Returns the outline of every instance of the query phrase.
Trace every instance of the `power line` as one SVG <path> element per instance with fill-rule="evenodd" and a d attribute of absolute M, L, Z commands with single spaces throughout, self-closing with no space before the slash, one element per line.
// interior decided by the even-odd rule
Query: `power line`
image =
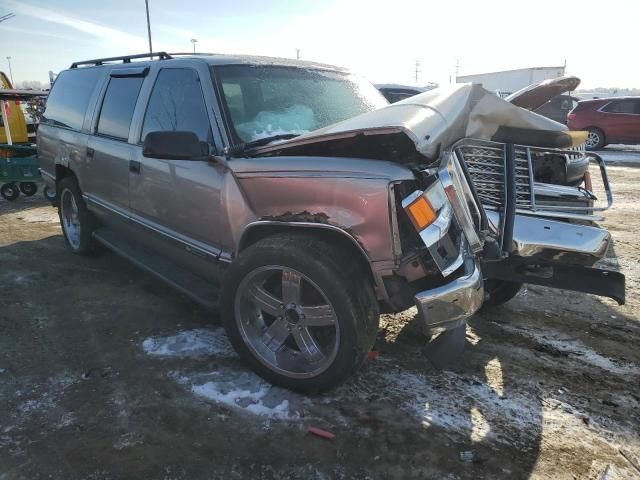
<path fill-rule="evenodd" d="M 9 13 L 2 16 L 0 16 L 0 23 L 4 21 L 8 20 L 16 16 L 15 15 L 14 13 Z"/>

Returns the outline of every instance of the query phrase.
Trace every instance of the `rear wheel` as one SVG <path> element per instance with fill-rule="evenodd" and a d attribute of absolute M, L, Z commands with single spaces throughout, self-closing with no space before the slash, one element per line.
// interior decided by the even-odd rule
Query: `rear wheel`
<path fill-rule="evenodd" d="M 37 191 L 37 185 L 33 182 L 22 182 L 19 184 L 19 188 L 22 193 L 27 196 L 33 196 Z"/>
<path fill-rule="evenodd" d="M 92 237 L 93 227 L 93 219 L 82 197 L 77 181 L 73 175 L 62 179 L 56 188 L 59 193 L 58 204 L 58 212 L 66 244 L 73 253 L 84 255 L 91 253 L 95 250 L 95 241 Z"/>
<path fill-rule="evenodd" d="M 17 186 L 13 183 L 8 183 L 0 186 L 0 195 L 8 201 L 12 201 L 16 200 L 19 196 L 20 192 Z"/>
<path fill-rule="evenodd" d="M 587 128 L 588 136 L 585 142 L 586 150 L 599 150 L 605 146 L 605 137 L 603 132 L 599 129 L 594 127 Z"/>
<path fill-rule="evenodd" d="M 235 349 L 256 373 L 272 383 L 289 389 L 306 393 L 317 393 L 329 389 L 345 380 L 365 359 L 374 342 L 378 327 L 378 310 L 370 281 L 347 256 L 312 236 L 283 234 L 262 240 L 246 249 L 228 269 L 221 295 L 221 311 L 227 333 Z"/>

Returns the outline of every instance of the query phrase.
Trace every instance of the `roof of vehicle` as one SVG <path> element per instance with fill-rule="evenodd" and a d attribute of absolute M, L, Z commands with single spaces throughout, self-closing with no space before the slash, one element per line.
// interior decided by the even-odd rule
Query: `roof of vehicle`
<path fill-rule="evenodd" d="M 580 102 L 581 103 L 600 102 L 618 100 L 639 99 L 640 99 L 640 96 L 618 96 L 614 97 L 601 97 L 589 99 L 581 99 Z"/>
<path fill-rule="evenodd" d="M 387 89 L 406 90 L 413 91 L 421 93 L 429 90 L 433 88 L 427 88 L 419 86 L 398 84 L 391 83 L 389 84 L 375 84 L 375 87 L 379 89 Z"/>
<path fill-rule="evenodd" d="M 149 58 L 151 54 L 132 55 L 74 62 L 71 66 L 72 69 L 77 68 L 90 68 L 94 66 L 111 66 L 120 67 L 132 65 L 141 66 L 148 65 L 154 62 L 162 61 L 168 64 L 187 59 L 192 60 L 194 59 L 203 61 L 213 66 L 232 65 L 277 66 L 300 68 L 309 68 L 345 72 L 349 71 L 347 69 L 327 64 L 317 62 L 274 57 L 247 55 L 238 55 L 209 53 L 203 54 L 181 53 L 154 52 L 154 56 L 160 58 L 156 59 L 141 60 L 144 58 Z M 130 60 L 136 60 L 134 63 Z"/>

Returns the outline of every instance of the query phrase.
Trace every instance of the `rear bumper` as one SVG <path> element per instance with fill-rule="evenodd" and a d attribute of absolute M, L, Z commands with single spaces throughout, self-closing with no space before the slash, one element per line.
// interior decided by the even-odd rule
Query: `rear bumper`
<path fill-rule="evenodd" d="M 466 323 L 467 318 L 474 314 L 481 306 L 484 298 L 483 279 L 482 271 L 479 263 L 473 256 L 469 255 L 464 260 L 464 273 L 458 278 L 445 285 L 421 292 L 415 295 L 414 300 L 420 316 L 425 334 L 429 336 L 434 335 L 453 329 Z"/>

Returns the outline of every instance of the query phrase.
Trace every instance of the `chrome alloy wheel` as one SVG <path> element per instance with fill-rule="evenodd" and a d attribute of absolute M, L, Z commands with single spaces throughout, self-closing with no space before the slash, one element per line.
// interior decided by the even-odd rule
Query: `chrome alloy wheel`
<path fill-rule="evenodd" d="M 600 143 L 601 139 L 599 133 L 593 130 L 589 130 L 587 138 L 585 142 L 586 147 L 592 149 L 596 148 Z"/>
<path fill-rule="evenodd" d="M 80 246 L 81 232 L 81 228 L 79 216 L 79 212 L 77 204 L 73 194 L 70 189 L 66 189 L 62 192 L 60 202 L 63 227 L 64 234 L 67 240 L 73 249 L 78 249 Z"/>
<path fill-rule="evenodd" d="M 314 377 L 328 368 L 334 360 L 337 353 L 340 339 L 339 327 L 335 311 L 324 293 L 313 281 L 303 274 L 290 268 L 276 265 L 270 265 L 258 268 L 250 272 L 242 281 L 237 290 L 234 303 L 235 319 L 245 344 L 259 360 L 270 369 L 288 377 L 299 378 Z"/>

